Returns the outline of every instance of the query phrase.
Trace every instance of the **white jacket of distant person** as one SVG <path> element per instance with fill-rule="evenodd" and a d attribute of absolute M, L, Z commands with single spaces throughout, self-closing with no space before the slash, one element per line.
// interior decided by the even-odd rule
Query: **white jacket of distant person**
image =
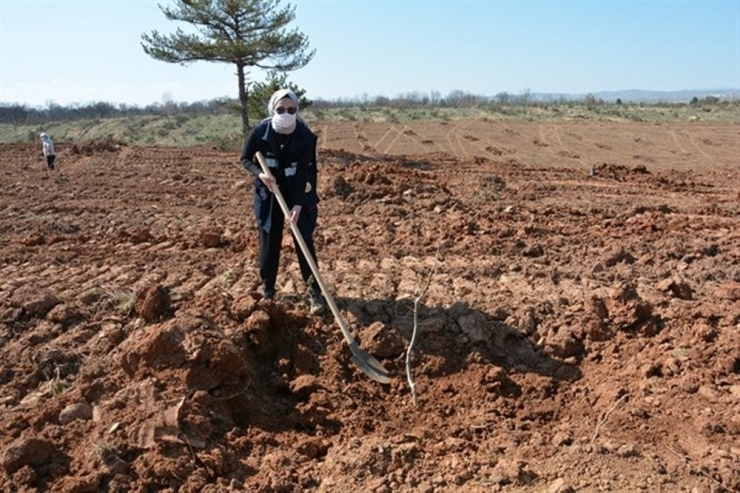
<path fill-rule="evenodd" d="M 43 154 L 46 160 L 48 169 L 52 170 L 54 169 L 55 153 L 54 144 L 52 140 L 47 133 L 41 132 L 40 137 L 42 142 L 42 146 Z"/>

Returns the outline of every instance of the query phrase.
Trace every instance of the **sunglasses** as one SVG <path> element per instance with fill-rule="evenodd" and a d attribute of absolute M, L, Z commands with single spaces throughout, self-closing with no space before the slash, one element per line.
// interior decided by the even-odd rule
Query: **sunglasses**
<path fill-rule="evenodd" d="M 278 114 L 284 114 L 286 111 L 290 114 L 295 114 L 297 110 L 297 108 L 293 106 L 289 107 L 276 107 L 274 111 Z"/>

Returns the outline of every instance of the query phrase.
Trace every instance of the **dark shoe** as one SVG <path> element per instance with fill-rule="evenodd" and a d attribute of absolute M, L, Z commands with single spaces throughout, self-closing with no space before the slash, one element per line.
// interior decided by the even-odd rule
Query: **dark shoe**
<path fill-rule="evenodd" d="M 275 292 L 274 288 L 268 288 L 264 286 L 263 285 L 262 291 L 263 295 L 263 299 L 268 300 L 273 300 L 275 297 Z"/>
<path fill-rule="evenodd" d="M 324 313 L 326 309 L 325 305 L 325 301 L 323 297 L 318 290 L 313 289 L 309 289 L 308 292 L 309 312 L 313 315 L 320 315 Z"/>

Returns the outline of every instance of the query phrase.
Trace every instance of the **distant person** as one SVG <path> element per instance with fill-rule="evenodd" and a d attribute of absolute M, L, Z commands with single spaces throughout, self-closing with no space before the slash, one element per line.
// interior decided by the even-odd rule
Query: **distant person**
<path fill-rule="evenodd" d="M 52 140 L 47 133 L 42 132 L 40 136 L 42 143 L 42 151 L 47 163 L 47 167 L 50 171 L 55 169 L 54 161 L 55 163 L 55 153 L 54 144 Z"/>
<path fill-rule="evenodd" d="M 313 239 L 318 217 L 317 170 L 317 137 L 299 114 L 298 99 L 293 92 L 283 89 L 275 92 L 268 102 L 269 117 L 257 124 L 244 143 L 241 155 L 241 165 L 256 177 L 254 191 L 254 209 L 259 229 L 259 268 L 264 298 L 274 299 L 285 218 L 280 206 L 272 191 L 272 186 L 278 186 L 290 211 L 288 220 L 297 226 L 316 264 L 316 254 Z M 294 241 L 302 277 L 307 284 L 307 293 L 311 314 L 321 314 L 325 309 L 325 303 L 318 284 L 295 236 Z M 255 156 L 259 150 L 271 171 L 272 177 L 264 173 Z"/>

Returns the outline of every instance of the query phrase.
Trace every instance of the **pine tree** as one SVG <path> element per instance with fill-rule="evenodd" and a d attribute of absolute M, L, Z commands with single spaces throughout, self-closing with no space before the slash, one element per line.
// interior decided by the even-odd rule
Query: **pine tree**
<path fill-rule="evenodd" d="M 176 0 L 174 7 L 159 6 L 169 20 L 185 22 L 197 27 L 197 34 L 189 34 L 178 28 L 174 34 L 164 35 L 156 31 L 142 35 L 142 46 L 145 53 L 158 60 L 185 65 L 197 61 L 230 63 L 236 66 L 241 117 L 244 135 L 249 132 L 249 84 L 247 70 L 251 67 L 286 72 L 303 68 L 313 57 L 316 50 L 309 50 L 308 38 L 296 29 L 288 30 L 288 26 L 295 18 L 295 8 L 289 4 L 284 7 L 280 7 L 280 0 Z"/>

